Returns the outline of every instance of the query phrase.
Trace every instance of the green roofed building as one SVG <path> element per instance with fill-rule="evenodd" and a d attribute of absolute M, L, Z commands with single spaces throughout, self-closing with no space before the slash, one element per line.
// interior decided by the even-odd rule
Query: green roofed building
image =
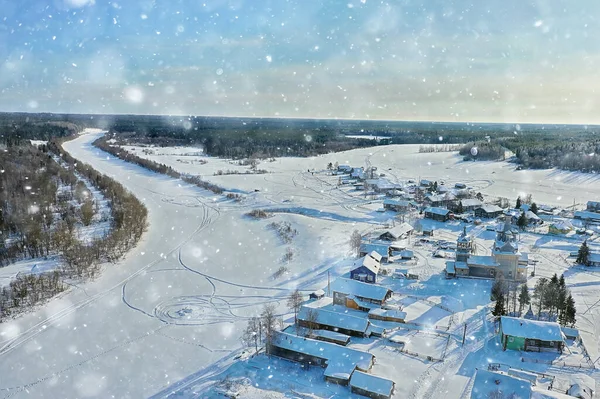
<path fill-rule="evenodd" d="M 503 316 L 500 320 L 500 333 L 503 350 L 509 349 L 512 350 L 541 352 L 544 351 L 561 353 L 564 346 L 564 336 L 558 323 L 554 322 L 535 321 L 526 319 Z"/>

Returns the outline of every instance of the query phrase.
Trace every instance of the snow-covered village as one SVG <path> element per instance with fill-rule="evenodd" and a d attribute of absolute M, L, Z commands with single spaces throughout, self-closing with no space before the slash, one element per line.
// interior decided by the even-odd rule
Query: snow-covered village
<path fill-rule="evenodd" d="M 600 399 L 600 78 L 600 0 L 453 1 L 60 0 L 0 0 L 0 399 Z"/>
<path fill-rule="evenodd" d="M 600 186 L 591 184 L 582 190 L 578 180 L 588 177 L 567 172 L 519 170 L 510 162 L 471 162 L 452 151 L 426 152 L 414 145 L 388 145 L 304 158 L 286 157 L 242 162 L 205 155 L 201 148 L 120 144 L 104 132 L 91 129 L 62 145 L 69 154 L 122 183 L 148 207 L 149 226 L 137 247 L 118 262 L 118 268 L 106 267 L 84 287 L 74 286 L 34 311 L 0 323 L 2 365 L 13 364 L 33 353 L 53 361 L 28 365 L 26 370 L 4 367 L 1 392 L 7 397 L 26 392 L 54 397 L 99 396 L 128 392 L 128 397 L 191 397 L 272 398 L 285 397 L 456 398 L 593 398 L 597 389 L 600 327 L 597 286 L 600 282 L 599 210 Z M 121 156 L 145 160 L 225 188 L 219 196 L 179 179 L 124 161 L 92 144 L 101 138 Z M 51 268 L 56 258 L 19 262 L 2 268 L 4 279 Z M 70 348 L 66 356 L 55 356 L 55 348 Z M 130 370 L 144 365 L 144 376 Z"/>

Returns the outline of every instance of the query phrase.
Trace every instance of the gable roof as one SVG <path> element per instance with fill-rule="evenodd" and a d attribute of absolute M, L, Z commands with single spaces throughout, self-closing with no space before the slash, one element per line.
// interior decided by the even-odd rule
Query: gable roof
<path fill-rule="evenodd" d="M 388 288 L 375 284 L 371 284 L 345 278 L 338 278 L 331 283 L 331 289 L 333 292 L 337 292 L 349 295 L 353 295 L 358 297 L 382 301 L 384 300 L 390 291 Z"/>
<path fill-rule="evenodd" d="M 482 266 L 495 267 L 499 266 L 497 262 L 495 260 L 493 256 L 479 255 L 471 255 L 467 260 L 467 265 Z"/>
<path fill-rule="evenodd" d="M 350 386 L 356 388 L 372 393 L 376 393 L 382 395 L 391 396 L 394 386 L 394 382 L 388 379 L 387 379 L 358 371 L 355 371 L 352 375 L 350 382 Z"/>
<path fill-rule="evenodd" d="M 503 209 L 496 205 L 490 204 L 483 204 L 483 205 L 477 208 L 478 209 L 482 209 L 484 212 L 489 213 L 494 213 L 501 212 L 504 210 Z"/>
<path fill-rule="evenodd" d="M 373 359 L 373 355 L 369 353 L 328 342 L 302 337 L 287 333 L 278 331 L 273 334 L 272 345 L 277 347 L 308 355 L 326 359 L 328 360 L 328 365 L 346 369 L 353 366 L 357 367 L 363 370 L 368 370 Z"/>
<path fill-rule="evenodd" d="M 388 233 L 396 240 L 400 238 L 404 235 L 409 233 L 415 229 L 409 224 L 405 222 L 402 223 L 397 225 L 390 229 L 389 229 L 382 233 L 380 237 L 385 234 Z"/>
<path fill-rule="evenodd" d="M 388 254 L 389 244 L 381 243 L 362 243 L 359 249 L 360 253 L 365 253 L 370 255 L 374 252 L 383 257 L 383 256 L 387 257 Z"/>
<path fill-rule="evenodd" d="M 449 214 L 450 211 L 449 210 L 445 208 L 435 207 L 426 207 L 424 211 L 425 213 L 429 213 L 436 214 L 444 216 L 448 214 Z"/>
<path fill-rule="evenodd" d="M 463 199 L 465 200 L 461 200 L 462 206 L 465 207 L 478 207 L 482 205 L 482 203 L 480 200 L 476 199 Z"/>
<path fill-rule="evenodd" d="M 380 261 L 382 257 L 378 252 L 372 251 L 371 253 L 363 257 L 360 266 L 357 267 L 353 270 L 355 270 L 361 267 L 364 267 L 375 274 L 378 274 L 380 267 Z M 375 255 L 376 256 L 380 259 L 379 260 L 375 259 Z"/>
<path fill-rule="evenodd" d="M 501 316 L 501 329 L 504 334 L 517 337 L 542 340 L 543 341 L 563 341 L 563 335 L 559 324 L 555 322 L 548 322 L 531 320 L 505 316 Z"/>
<path fill-rule="evenodd" d="M 297 316 L 299 320 L 305 321 L 309 321 L 309 312 L 313 312 L 316 316 L 316 321 L 317 323 L 335 328 L 339 328 L 357 332 L 366 333 L 369 326 L 369 322 L 366 318 L 353 316 L 345 313 L 332 311 L 310 306 L 302 306 Z"/>

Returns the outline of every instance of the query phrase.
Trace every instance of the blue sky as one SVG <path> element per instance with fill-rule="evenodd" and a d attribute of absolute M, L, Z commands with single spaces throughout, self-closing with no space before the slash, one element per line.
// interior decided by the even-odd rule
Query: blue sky
<path fill-rule="evenodd" d="M 115 2 L 100 0 L 0 0 L 0 71 L 0 111 L 126 113 L 263 116 L 466 121 L 600 123 L 596 92 L 600 89 L 599 64 L 600 2 L 591 0 L 481 1 L 346 1 L 278 0 L 194 1 L 126 0 Z"/>

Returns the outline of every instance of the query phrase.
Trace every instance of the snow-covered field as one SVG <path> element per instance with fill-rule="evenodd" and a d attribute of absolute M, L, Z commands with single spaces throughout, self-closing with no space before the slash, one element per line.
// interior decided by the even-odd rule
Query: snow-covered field
<path fill-rule="evenodd" d="M 463 182 L 488 195 L 516 198 L 519 193 L 531 193 L 537 202 L 566 206 L 589 199 L 600 198 L 600 187 L 593 176 L 555 171 L 517 171 L 508 163 L 464 163 L 453 153 L 418 154 L 418 146 L 387 146 L 310 158 L 283 158 L 257 165 L 270 173 L 216 176 L 219 170 L 247 171 L 248 167 L 202 155 L 198 149 L 184 148 L 173 149 L 136 147 L 127 149 L 186 173 L 194 174 L 247 196 L 241 204 L 119 160 L 90 146 L 100 133 L 94 131 L 64 145 L 72 155 L 124 184 L 148 206 L 150 227 L 139 246 L 117 265 L 107 265 L 101 277 L 71 290 L 32 313 L 0 326 L 0 397 L 107 397 L 128 398 L 151 397 L 214 397 L 220 392 L 238 392 L 241 397 L 348 397 L 349 388 L 326 384 L 320 368 L 303 369 L 301 365 L 260 355 L 235 359 L 242 351 L 239 338 L 248 318 L 257 315 L 265 303 L 275 303 L 287 322 L 293 319 L 285 304 L 291 288 L 300 287 L 304 293 L 326 286 L 327 280 L 348 273 L 352 266 L 348 238 L 354 229 L 369 233 L 394 216 L 390 212 L 376 212 L 379 205 L 345 187 L 337 188 L 337 178 L 322 172 L 328 162 L 361 166 L 368 160 L 394 181 L 421 177 L 448 183 Z M 434 357 L 446 355 L 442 363 L 398 352 L 396 343 L 376 338 L 356 340 L 350 346 L 372 352 L 377 357 L 372 373 L 396 381 L 396 398 L 458 398 L 468 394 L 475 368 L 485 368 L 490 361 L 523 366 L 519 352 L 500 351 L 488 313 L 490 280 L 446 280 L 442 274 L 445 260 L 431 257 L 435 248 L 426 244 L 414 248 L 416 261 L 397 265 L 421 276 L 418 281 L 383 278 L 407 313 L 407 321 L 421 324 L 394 332 L 410 351 Z M 520 247 L 540 261 L 528 286 L 533 287 L 537 278 L 564 272 L 578 307 L 578 324 L 591 357 L 597 360 L 600 331 L 600 271 L 571 268 L 565 256 L 578 248 L 582 239 L 522 233 Z M 436 235 L 454 241 L 462 228 L 458 222 L 429 222 L 437 227 Z M 286 244 L 268 224 L 287 221 L 299 233 Z M 494 237 L 481 227 L 471 228 L 479 248 L 488 248 Z M 531 369 L 560 375 L 570 372 L 555 365 L 527 363 Z M 273 216 L 257 221 L 244 215 L 252 208 L 270 208 Z M 449 339 L 436 332 L 418 330 L 449 326 Z M 292 261 L 281 260 L 289 247 L 294 253 Z M 581 362 L 581 355 L 575 352 L 566 362 Z M 281 277 L 273 277 L 282 265 L 288 269 Z"/>

